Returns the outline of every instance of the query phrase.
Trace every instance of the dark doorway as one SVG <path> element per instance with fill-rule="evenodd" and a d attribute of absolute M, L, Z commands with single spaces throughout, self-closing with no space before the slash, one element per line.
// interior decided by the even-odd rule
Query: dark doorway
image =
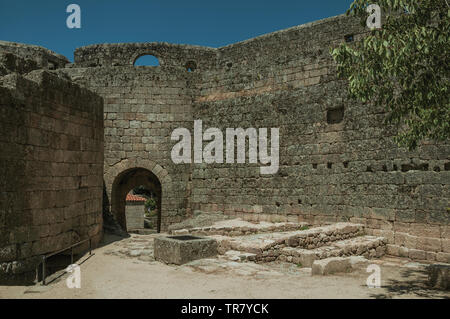
<path fill-rule="evenodd" d="M 120 226 L 127 232 L 126 203 L 127 203 L 126 199 L 128 194 L 132 191 L 143 192 L 140 195 L 146 196 L 145 193 L 154 198 L 156 206 L 154 210 L 156 213 L 156 231 L 160 233 L 161 225 L 161 200 L 162 196 L 161 184 L 158 178 L 149 170 L 142 168 L 133 168 L 124 171 L 117 176 L 114 181 L 112 186 L 111 205 L 111 210 Z"/>

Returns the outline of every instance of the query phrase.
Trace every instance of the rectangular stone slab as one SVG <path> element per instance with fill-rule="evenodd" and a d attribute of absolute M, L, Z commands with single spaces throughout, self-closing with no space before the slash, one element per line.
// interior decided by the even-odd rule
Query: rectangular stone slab
<path fill-rule="evenodd" d="M 169 264 L 175 264 L 180 265 L 194 260 L 216 256 L 217 254 L 217 241 L 212 238 L 208 238 L 193 236 L 162 236 L 154 238 L 154 256 L 156 260 Z"/>

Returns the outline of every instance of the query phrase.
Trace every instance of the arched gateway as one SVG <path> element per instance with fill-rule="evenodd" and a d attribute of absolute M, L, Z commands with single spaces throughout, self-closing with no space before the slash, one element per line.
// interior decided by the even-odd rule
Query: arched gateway
<path fill-rule="evenodd" d="M 127 230 L 125 212 L 126 195 L 131 190 L 138 186 L 143 186 L 155 194 L 157 198 L 158 210 L 157 232 L 161 232 L 161 224 L 168 212 L 168 198 L 172 197 L 170 184 L 171 182 L 168 172 L 159 165 L 149 160 L 142 160 L 128 159 L 120 162 L 109 168 L 105 174 L 105 184 L 110 204 L 110 210 L 123 230 Z"/>

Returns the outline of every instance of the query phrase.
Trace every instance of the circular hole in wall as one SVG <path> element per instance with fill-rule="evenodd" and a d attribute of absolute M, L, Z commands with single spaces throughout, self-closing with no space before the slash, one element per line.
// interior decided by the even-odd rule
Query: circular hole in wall
<path fill-rule="evenodd" d="M 136 66 L 160 66 L 158 58 L 155 57 L 155 56 L 148 54 L 144 54 L 146 55 L 142 55 L 136 58 L 133 65 Z"/>
<path fill-rule="evenodd" d="M 195 62 L 193 61 L 188 61 L 185 66 L 186 70 L 189 72 L 194 72 L 196 70 L 197 66 Z"/>

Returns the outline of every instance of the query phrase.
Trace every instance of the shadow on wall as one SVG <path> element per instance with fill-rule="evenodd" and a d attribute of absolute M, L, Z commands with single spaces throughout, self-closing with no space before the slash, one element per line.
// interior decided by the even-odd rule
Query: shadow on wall
<path fill-rule="evenodd" d="M 125 232 L 121 227 L 110 210 L 110 201 L 107 194 L 105 183 L 103 183 L 103 228 L 104 232 L 113 235 L 115 235 L 123 237 L 129 237 L 128 233 Z"/>

